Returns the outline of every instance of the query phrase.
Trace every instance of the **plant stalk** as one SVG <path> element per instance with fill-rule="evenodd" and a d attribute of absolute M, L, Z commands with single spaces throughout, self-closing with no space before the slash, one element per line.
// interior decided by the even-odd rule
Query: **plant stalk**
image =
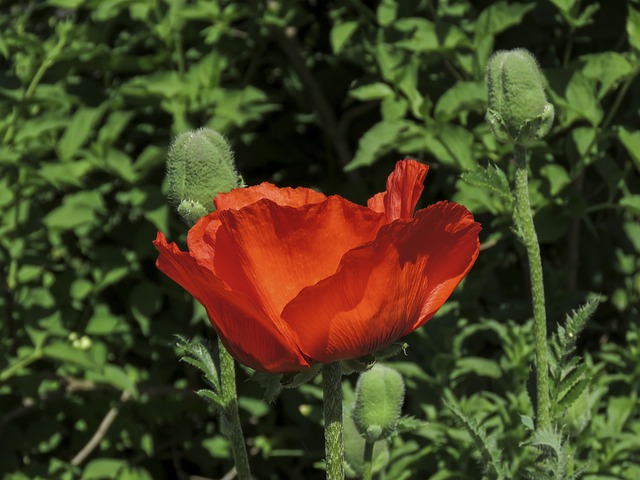
<path fill-rule="evenodd" d="M 236 386 L 235 367 L 234 360 L 228 352 L 220 340 L 218 341 L 219 349 L 221 390 L 221 394 L 224 405 L 223 409 L 220 413 L 221 427 L 222 432 L 228 439 L 231 445 L 232 453 L 237 474 L 239 480 L 251 480 L 251 475 L 244 437 L 239 417 Z"/>
<path fill-rule="evenodd" d="M 515 182 L 516 205 L 514 211 L 514 220 L 522 241 L 526 249 L 528 258 L 532 296 L 534 323 L 537 406 L 537 428 L 547 428 L 550 424 L 550 410 L 549 377 L 545 299 L 542 268 L 540 250 L 530 205 L 528 186 L 528 178 L 526 156 L 526 147 L 515 144 L 514 153 L 516 165 Z"/>
<path fill-rule="evenodd" d="M 365 444 L 364 454 L 363 473 L 362 480 L 372 480 L 373 476 L 373 457 L 374 445 L 376 444 L 368 441 Z"/>
<path fill-rule="evenodd" d="M 342 414 L 342 396 L 341 373 L 340 364 L 337 362 L 323 366 L 323 390 L 324 412 L 325 444 L 326 466 L 326 476 L 327 480 L 344 480 L 344 448 Z"/>

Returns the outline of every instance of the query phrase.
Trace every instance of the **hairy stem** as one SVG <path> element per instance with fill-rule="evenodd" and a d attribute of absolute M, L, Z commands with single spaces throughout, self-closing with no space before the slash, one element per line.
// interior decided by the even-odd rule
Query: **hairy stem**
<path fill-rule="evenodd" d="M 364 454 L 363 473 L 362 480 L 372 480 L 373 476 L 373 457 L 374 443 L 367 441 L 365 444 Z"/>
<path fill-rule="evenodd" d="M 323 387 L 325 442 L 326 466 L 326 476 L 327 480 L 340 480 L 344 479 L 344 448 L 342 414 L 342 397 L 341 374 L 340 366 L 338 362 L 334 362 L 323 367 Z"/>
<path fill-rule="evenodd" d="M 221 393 L 224 405 L 224 409 L 220 412 L 222 433 L 227 437 L 231 445 L 232 452 L 237 473 L 239 480 L 251 480 L 251 475 L 246 447 L 239 416 L 238 409 L 234 360 L 225 348 L 221 341 L 219 341 L 220 374 L 221 382 Z"/>
<path fill-rule="evenodd" d="M 550 424 L 550 408 L 547 335 L 544 287 L 540 251 L 529 200 L 526 154 L 526 147 L 519 145 L 514 145 L 514 152 L 516 164 L 515 185 L 516 203 L 514 213 L 515 223 L 527 252 L 532 295 L 534 323 L 536 376 L 537 384 L 537 410 L 536 415 L 538 428 L 547 428 Z"/>

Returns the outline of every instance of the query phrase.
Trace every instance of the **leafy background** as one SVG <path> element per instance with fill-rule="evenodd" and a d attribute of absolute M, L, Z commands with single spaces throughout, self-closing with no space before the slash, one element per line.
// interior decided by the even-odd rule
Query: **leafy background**
<path fill-rule="evenodd" d="M 423 204 L 449 198 L 467 206 L 483 224 L 482 251 L 475 268 L 435 320 L 407 338 L 409 350 L 388 362 L 404 374 L 408 393 L 403 411 L 430 424 L 393 440 L 382 478 L 477 479 L 485 474 L 476 449 L 446 400 L 488 433 L 509 464 L 509 478 L 523 478 L 538 450 L 524 443 L 532 407 L 526 389 L 532 358 L 532 330 L 525 255 L 510 229 L 511 200 L 494 166 L 510 175 L 510 149 L 496 143 L 483 120 L 486 103 L 482 72 L 493 50 L 524 46 L 536 55 L 547 77 L 558 119 L 546 141 L 531 146 L 531 197 L 542 248 L 550 327 L 596 292 L 604 299 L 577 345 L 592 381 L 566 411 L 563 435 L 572 437 L 574 466 L 588 479 L 640 479 L 640 81 L 640 5 L 635 1 L 594 2 L 574 0 L 527 2 L 447 0 L 360 1 L 62 0 L 10 2 L 0 1 L 0 325 L 0 472 L 8 479 L 66 478 L 187 479 L 232 477 L 229 449 L 211 409 L 192 393 L 203 385 L 199 373 L 179 361 L 174 335 L 211 337 L 204 313 L 184 292 L 156 270 L 152 240 L 159 229 L 181 243 L 187 231 L 165 202 L 163 183 L 165 153 L 173 135 L 202 126 L 214 127 L 230 139 L 245 182 L 309 186 L 361 202 L 381 189 L 395 161 L 409 155 L 431 165 Z M 254 470 L 259 478 L 322 478 L 321 392 L 317 381 L 283 393 L 274 405 L 264 402 L 261 388 L 241 370 L 239 384 L 241 414 Z M 356 378 L 345 378 L 347 398 Z"/>

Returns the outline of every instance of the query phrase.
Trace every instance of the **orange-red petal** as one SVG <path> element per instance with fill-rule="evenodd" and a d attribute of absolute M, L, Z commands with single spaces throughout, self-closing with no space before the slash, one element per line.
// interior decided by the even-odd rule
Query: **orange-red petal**
<path fill-rule="evenodd" d="M 309 365 L 295 344 L 283 334 L 259 306 L 255 305 L 248 296 L 240 292 L 229 291 L 208 266 L 186 252 L 181 252 L 174 243 L 168 244 L 163 234 L 159 232 L 154 244 L 159 251 L 157 263 L 158 268 L 192 294 L 206 309 L 211 322 L 226 347 L 235 358 L 246 365 L 260 371 L 280 373 L 305 370 Z"/>
<path fill-rule="evenodd" d="M 384 212 L 387 218 L 387 223 L 402 218 L 406 219 L 412 217 L 417 203 L 423 190 L 423 183 L 429 168 L 428 166 L 411 159 L 406 159 L 396 163 L 395 169 L 388 178 L 386 185 L 386 191 L 374 195 L 368 202 L 368 207 L 377 212 Z"/>
<path fill-rule="evenodd" d="M 325 363 L 369 354 L 393 342 L 428 321 L 443 304 L 474 263 L 479 249 L 478 235 L 480 227 L 465 208 L 457 204 L 441 202 L 418 212 L 413 220 L 398 220 L 381 228 L 378 237 L 372 242 L 345 255 L 336 274 L 301 291 L 284 309 L 282 317 L 297 334 L 297 340 L 303 353 L 313 360 Z"/>
<path fill-rule="evenodd" d="M 282 206 L 265 199 L 238 210 L 220 210 L 221 225 L 217 234 L 217 241 L 223 243 L 232 263 L 228 268 L 243 272 L 257 295 L 253 297 L 256 303 L 260 303 L 275 321 L 279 321 L 281 312 L 285 305 L 305 287 L 312 285 L 334 273 L 343 255 L 348 251 L 372 240 L 384 222 L 384 216 L 337 196 L 333 196 L 320 203 L 309 204 L 298 208 Z M 254 291 L 245 291 L 250 295 L 254 296 Z M 216 272 L 220 271 L 216 262 Z M 221 278 L 226 281 L 226 277 L 221 274 Z"/>
<path fill-rule="evenodd" d="M 239 209 L 252 204 L 263 199 L 268 199 L 277 204 L 298 207 L 308 204 L 321 202 L 326 199 L 326 195 L 308 188 L 301 187 L 295 188 L 280 188 L 268 182 L 264 182 L 259 185 L 235 189 L 227 193 L 219 193 L 214 200 L 216 210 Z"/>

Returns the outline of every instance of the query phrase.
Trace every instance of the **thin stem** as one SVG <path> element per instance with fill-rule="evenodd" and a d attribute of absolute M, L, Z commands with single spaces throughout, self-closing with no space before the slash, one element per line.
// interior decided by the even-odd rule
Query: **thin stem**
<path fill-rule="evenodd" d="M 363 473 L 362 480 L 372 480 L 373 476 L 373 457 L 374 443 L 367 441 L 365 443 L 364 458 L 363 469 Z"/>
<path fill-rule="evenodd" d="M 533 306 L 535 345 L 535 356 L 537 383 L 537 425 L 540 429 L 550 426 L 550 406 L 547 337 L 545 302 L 543 277 L 539 245 L 535 228 L 529 200 L 526 155 L 526 147 L 519 145 L 514 145 L 514 152 L 516 163 L 515 184 L 516 192 L 516 203 L 514 213 L 514 219 L 522 241 L 527 251 Z"/>
<path fill-rule="evenodd" d="M 225 408 L 220 412 L 222 433 L 227 437 L 230 442 L 235 465 L 239 480 L 251 480 L 251 475 L 246 447 L 239 416 L 238 409 L 235 372 L 234 360 L 225 348 L 219 339 L 220 378 L 221 376 L 221 394 Z"/>
<path fill-rule="evenodd" d="M 11 365 L 1 372 L 0 373 L 0 383 L 5 381 L 32 363 L 36 361 L 42 357 L 43 353 L 41 349 L 37 348 L 27 356 L 19 360 L 15 363 Z"/>
<path fill-rule="evenodd" d="M 323 387 L 325 442 L 326 468 L 326 476 L 327 480 L 344 480 L 344 448 L 342 414 L 342 397 L 341 374 L 340 366 L 338 362 L 334 362 L 323 367 Z"/>

